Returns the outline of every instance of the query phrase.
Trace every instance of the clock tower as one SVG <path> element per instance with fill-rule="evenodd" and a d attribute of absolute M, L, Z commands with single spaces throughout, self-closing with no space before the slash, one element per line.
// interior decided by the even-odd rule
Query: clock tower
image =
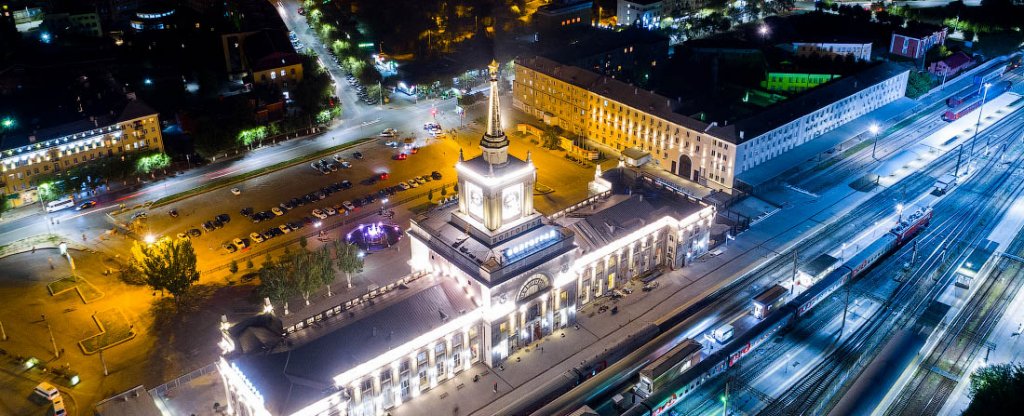
<path fill-rule="evenodd" d="M 468 160 L 463 160 L 461 153 L 457 166 L 460 197 L 458 215 L 463 221 L 483 234 L 487 234 L 494 243 L 498 241 L 497 234 L 532 217 L 538 216 L 533 209 L 532 192 L 536 178 L 536 170 L 529 156 L 524 161 L 508 154 L 509 141 L 501 126 L 498 86 L 498 64 L 493 61 L 490 67 L 490 92 L 488 107 L 487 129 L 480 140 L 481 156 Z"/>

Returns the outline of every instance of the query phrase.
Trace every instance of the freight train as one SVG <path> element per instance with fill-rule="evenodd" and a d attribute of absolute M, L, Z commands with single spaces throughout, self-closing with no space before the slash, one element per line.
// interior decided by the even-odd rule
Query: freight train
<path fill-rule="evenodd" d="M 942 116 L 943 120 L 950 122 L 954 121 L 973 111 L 982 105 L 986 99 L 997 96 L 1009 90 L 1012 84 L 1010 81 L 1002 81 L 992 85 L 987 93 L 980 96 L 976 96 L 954 108 L 946 111 Z"/>
<path fill-rule="evenodd" d="M 904 218 L 892 229 L 842 265 L 815 283 L 794 299 L 770 313 L 762 320 L 717 351 L 709 355 L 674 379 L 664 383 L 663 387 L 622 413 L 628 416 L 657 416 L 663 414 L 706 382 L 727 370 L 748 354 L 780 331 L 805 315 L 824 299 L 852 279 L 859 276 L 880 260 L 911 240 L 930 223 L 933 214 L 931 208 L 923 208 Z"/>

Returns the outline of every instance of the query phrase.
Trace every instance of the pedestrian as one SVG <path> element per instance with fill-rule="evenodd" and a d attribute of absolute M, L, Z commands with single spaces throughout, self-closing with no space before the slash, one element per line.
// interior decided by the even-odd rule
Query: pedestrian
<path fill-rule="evenodd" d="M 497 393 L 498 389 L 498 384 L 496 381 L 493 386 L 493 392 L 496 393 Z"/>
<path fill-rule="evenodd" d="M 541 353 L 545 352 L 544 351 L 544 347 L 542 345 L 540 348 Z"/>
<path fill-rule="evenodd" d="M 36 246 L 34 245 L 32 245 L 31 252 L 34 253 L 35 253 L 36 249 Z"/>

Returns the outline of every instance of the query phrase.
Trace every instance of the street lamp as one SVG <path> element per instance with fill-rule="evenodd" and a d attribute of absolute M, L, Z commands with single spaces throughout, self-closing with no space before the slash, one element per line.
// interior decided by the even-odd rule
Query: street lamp
<path fill-rule="evenodd" d="M 156 239 L 152 234 L 147 234 L 146 236 L 145 234 L 143 241 L 148 244 L 152 244 L 155 243 Z"/>
<path fill-rule="evenodd" d="M 877 160 L 876 154 L 877 142 L 878 137 L 879 127 L 877 123 L 873 123 L 868 127 L 869 132 L 873 135 L 872 159 Z"/>
<path fill-rule="evenodd" d="M 902 203 L 898 203 L 896 207 L 898 214 L 898 219 L 897 224 L 900 224 L 902 221 L 902 214 L 904 210 L 904 206 Z"/>
<path fill-rule="evenodd" d="M 979 107 L 979 111 L 974 133 L 971 140 L 971 148 L 969 153 L 968 162 L 972 159 L 974 155 L 974 145 L 980 128 L 980 124 L 984 105 L 987 99 L 987 93 L 992 84 L 990 83 L 985 83 L 983 86 L 983 97 L 981 103 Z"/>

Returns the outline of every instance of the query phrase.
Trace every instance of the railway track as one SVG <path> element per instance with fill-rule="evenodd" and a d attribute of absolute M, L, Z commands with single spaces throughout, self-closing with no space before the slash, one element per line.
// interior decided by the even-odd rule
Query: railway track
<path fill-rule="evenodd" d="M 1005 257 L 1000 257 L 992 273 L 981 282 L 982 286 L 974 293 L 951 324 L 947 327 L 942 337 L 918 367 L 912 378 L 904 387 L 894 403 L 888 409 L 886 414 L 893 415 L 905 414 L 924 415 L 938 414 L 959 381 L 963 377 L 990 333 L 1015 295 L 1024 283 L 1024 270 L 1019 262 Z M 1018 256 L 1024 253 L 1024 234 L 1020 234 L 1014 238 L 1006 252 Z"/>
<path fill-rule="evenodd" d="M 865 148 L 852 155 L 842 158 L 829 166 L 809 175 L 804 175 L 795 181 L 791 182 L 794 186 L 815 193 L 836 185 L 843 179 L 861 173 L 865 166 L 874 166 L 881 162 L 872 159 L 871 154 Z M 933 134 L 949 124 L 939 118 L 941 111 L 948 108 L 943 100 L 928 107 L 921 111 L 929 114 L 896 132 L 885 137 L 881 144 L 888 150 L 880 154 L 879 159 L 893 155 L 916 144 L 921 136 Z M 1019 70 L 1010 73 L 1003 78 L 1017 84 L 1024 78 Z M 957 92 L 950 90 L 949 95 Z"/>
<path fill-rule="evenodd" d="M 923 240 L 919 240 L 919 246 L 933 247 L 932 251 L 913 274 L 896 288 L 887 306 L 898 306 L 890 309 L 894 314 L 876 313 L 854 334 L 843 342 L 811 371 L 760 413 L 766 415 L 800 414 L 807 412 L 818 414 L 826 413 L 839 395 L 846 388 L 845 384 L 863 369 L 874 355 L 870 351 L 875 351 L 888 340 L 896 328 L 901 328 L 917 317 L 951 280 L 952 276 L 948 267 L 949 243 L 951 239 L 971 242 L 956 254 L 955 265 L 966 256 L 967 248 L 989 231 L 994 224 L 977 225 L 981 219 L 999 217 L 1024 189 L 1020 182 L 1012 184 L 1010 192 L 1002 194 L 995 193 L 1011 181 L 1023 161 L 1017 160 L 1006 170 L 987 183 L 975 185 L 984 187 L 983 191 L 966 193 L 962 190 L 955 197 L 944 200 L 937 212 L 949 212 L 951 204 L 954 212 L 945 219 Z M 986 195 L 995 200 L 980 209 L 970 206 L 979 200 L 977 194 Z M 892 265 L 900 263 L 899 259 L 907 254 L 904 249 L 903 254 L 890 259 L 885 270 L 891 270 Z M 988 168 L 995 168 L 996 162 L 989 160 Z M 867 284 L 867 280 L 861 280 L 857 286 Z M 931 279 L 924 278 L 938 274 Z"/>
<path fill-rule="evenodd" d="M 916 195 L 927 191 L 932 182 L 932 172 L 951 167 L 955 155 L 943 155 L 923 171 L 910 176 L 889 191 L 897 191 L 902 194 Z M 789 335 L 798 339 L 806 337 L 842 311 L 844 303 L 834 296 L 816 308 L 818 309 L 809 317 L 804 319 Z M 709 383 L 702 389 L 705 393 L 690 396 L 676 407 L 691 410 L 719 406 L 719 393 L 723 390 L 724 379 Z M 755 359 L 751 361 L 743 361 L 727 374 L 727 378 L 737 380 L 748 380 L 768 367 L 773 360 Z M 930 233 L 933 241 L 949 227 L 958 226 L 962 229 L 967 225 L 961 216 L 969 214 L 969 209 L 960 210 L 960 216 L 949 215 L 953 210 L 947 211 L 945 221 L 939 219 L 930 229 L 940 232 Z M 868 221 L 874 221 L 883 215 L 894 200 L 890 194 L 881 194 L 859 207 L 867 209 L 874 209 L 878 216 L 872 218 Z M 789 349 L 795 346 L 791 343 L 783 343 L 775 342 L 759 348 L 759 355 L 763 357 L 782 357 Z M 905 259 L 898 253 L 889 260 L 879 265 L 873 273 L 878 273 L 896 269 Z M 778 405 L 774 400 L 755 391 L 754 396 L 759 396 L 763 405 Z M 834 239 L 829 245 L 850 235 L 835 234 L 829 235 L 829 229 L 818 235 L 828 235 Z M 1006 123 L 1001 122 L 988 131 L 998 134 L 1005 129 Z M 887 200 L 884 205 L 880 207 L 872 202 Z M 920 236 L 919 240 L 925 241 L 930 238 L 926 236 Z M 857 227 L 871 222 L 856 222 Z M 971 199 L 975 196 L 967 196 L 960 199 Z M 922 246 L 938 244 L 934 242 L 930 244 L 919 244 Z M 861 215 L 855 212 L 850 215 Z M 858 290 L 861 294 L 866 291 Z"/>

